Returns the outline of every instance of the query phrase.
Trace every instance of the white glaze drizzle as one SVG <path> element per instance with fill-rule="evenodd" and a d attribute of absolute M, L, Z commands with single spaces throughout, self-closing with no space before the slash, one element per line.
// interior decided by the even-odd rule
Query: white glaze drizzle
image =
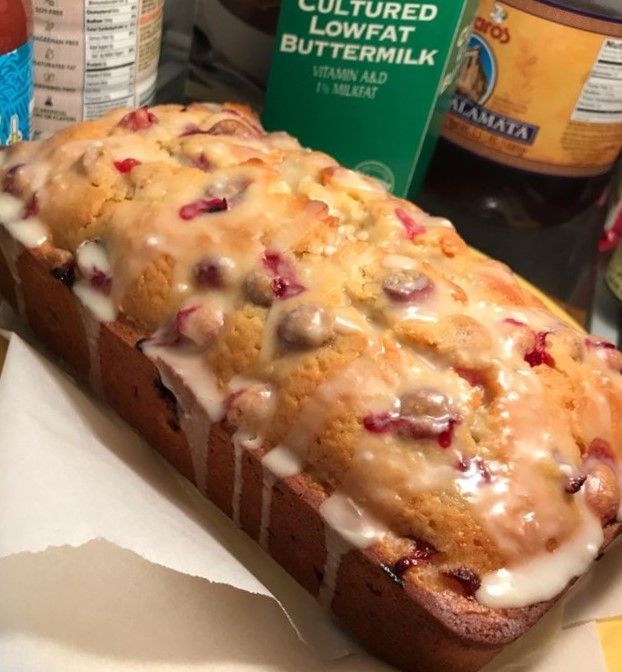
<path fill-rule="evenodd" d="M 343 557 L 353 548 L 338 532 L 325 523 L 324 528 L 324 534 L 326 555 L 326 559 L 318 596 L 318 600 L 321 605 L 327 609 L 331 608 L 337 585 L 338 575 L 339 570 Z"/>
<path fill-rule="evenodd" d="M 360 333 L 364 331 L 368 325 L 361 324 L 360 318 L 358 321 L 343 313 L 338 313 L 335 317 L 335 328 L 338 333 L 345 334 Z"/>
<path fill-rule="evenodd" d="M 20 199 L 10 194 L 4 192 L 0 192 L 0 223 L 6 226 L 6 225 L 18 220 L 21 219 L 21 213 L 23 212 L 24 204 Z"/>
<path fill-rule="evenodd" d="M 80 310 L 80 314 L 85 334 L 85 337 L 89 355 L 89 371 L 88 376 L 90 388 L 101 400 L 105 398 L 102 381 L 100 351 L 99 344 L 101 325 L 100 321 L 94 316 L 92 312 L 82 305 Z"/>
<path fill-rule="evenodd" d="M 275 301 L 270 308 L 263 330 L 262 343 L 259 355 L 260 361 L 268 361 L 274 358 L 277 345 L 277 336 L 276 336 L 278 324 L 283 310 L 283 302 Z"/>
<path fill-rule="evenodd" d="M 382 539 L 388 531 L 386 527 L 369 514 L 344 493 L 336 491 L 321 504 L 319 512 L 325 522 L 325 545 L 327 555 L 323 579 L 318 599 L 325 606 L 330 607 L 336 587 L 339 568 L 342 559 L 350 548 L 363 549 L 368 548 Z"/>
<path fill-rule="evenodd" d="M 78 248 L 76 252 L 76 263 L 83 279 L 77 281 L 74 285 L 73 290 L 85 307 L 101 322 L 107 322 L 114 321 L 117 316 L 117 310 L 114 301 L 110 295 L 110 288 L 105 289 L 94 285 L 91 281 L 97 272 L 103 277 L 110 279 L 112 272 L 110 262 L 103 246 L 98 240 L 86 240 Z"/>
<path fill-rule="evenodd" d="M 25 247 L 29 249 L 33 249 L 39 247 L 48 240 L 48 230 L 38 217 L 30 217 L 28 218 L 4 223 L 4 226 L 14 239 L 18 241 Z"/>
<path fill-rule="evenodd" d="M 603 532 L 599 519 L 591 512 L 583 501 L 583 495 L 574 495 L 581 514 L 581 525 L 575 530 L 575 534 L 552 552 L 538 555 L 522 562 L 514 567 L 503 568 L 483 577 L 481 586 L 475 595 L 478 601 L 491 608 L 504 608 L 521 607 L 552 599 L 564 589 L 570 580 L 584 573 L 597 555 L 603 542 Z"/>
<path fill-rule="evenodd" d="M 101 322 L 110 322 L 115 320 L 117 315 L 117 310 L 111 298 L 92 286 L 86 280 L 79 280 L 73 285 L 73 290 L 85 308 L 89 310 L 96 319 Z"/>
<path fill-rule="evenodd" d="M 268 452 L 262 459 L 263 467 L 267 469 L 279 479 L 287 478 L 298 474 L 303 470 L 303 465 L 299 456 L 289 448 L 283 445 L 279 445 Z"/>
<path fill-rule="evenodd" d="M 212 423 L 220 421 L 224 416 L 224 395 L 219 388 L 215 377 L 201 357 L 191 350 L 186 350 L 181 347 L 168 347 L 152 345 L 148 343 L 143 346 L 143 352 L 157 364 L 164 364 L 180 378 L 196 400 L 199 406 L 204 409 Z"/>
<path fill-rule="evenodd" d="M 48 238 L 48 230 L 37 217 L 22 219 L 24 204 L 21 200 L 8 193 L 0 192 L 0 224 L 7 232 L 0 231 L 0 247 L 14 282 L 14 290 L 16 298 L 18 314 L 27 322 L 25 306 L 17 263 L 24 248 L 36 248 L 43 244 Z"/>
<path fill-rule="evenodd" d="M 271 417 L 274 409 L 271 408 L 265 419 L 261 429 L 255 428 L 251 431 L 244 424 L 244 419 L 242 419 L 242 425 L 237 428 L 231 438 L 234 452 L 234 470 L 232 492 L 232 517 L 236 525 L 240 526 L 240 510 L 243 485 L 243 473 L 242 462 L 243 450 L 253 451 L 261 447 L 263 440 L 263 426 Z M 273 392 L 270 387 L 259 381 L 240 375 L 235 375 L 229 380 L 228 387 L 229 393 L 244 392 L 245 390 L 254 388 L 261 397 L 269 399 L 273 404 L 274 398 Z"/>
<path fill-rule="evenodd" d="M 393 254 L 386 254 L 382 260 L 382 266 L 389 269 L 410 270 L 415 269 L 418 265 L 417 260 L 403 255 Z"/>
<path fill-rule="evenodd" d="M 101 272 L 111 277 L 112 271 L 110 262 L 103 246 L 100 242 L 93 240 L 88 240 L 81 244 L 76 251 L 76 261 L 80 270 L 85 277 L 89 277 L 90 274 L 96 271 Z"/>
<path fill-rule="evenodd" d="M 158 369 L 162 382 L 176 397 L 180 414 L 180 425 L 186 437 L 192 458 L 196 485 L 201 492 L 206 492 L 208 472 L 207 464 L 210 432 L 212 423 L 220 421 L 224 416 L 224 396 L 218 387 L 216 379 L 195 351 L 186 351 L 180 348 L 168 348 L 147 343 L 143 348 L 143 352 L 152 360 Z"/>
<path fill-rule="evenodd" d="M 232 439 L 234 454 L 234 470 L 232 494 L 232 519 L 236 525 L 240 526 L 240 508 L 243 483 L 242 455 L 244 450 L 254 451 L 261 446 L 262 440 L 262 436 L 249 436 L 243 430 L 238 430 L 233 434 Z"/>
<path fill-rule="evenodd" d="M 48 238 L 49 233 L 47 228 L 39 218 L 34 216 L 25 218 L 21 217 L 25 207 L 23 201 L 8 193 L 0 192 L 0 224 L 4 226 L 13 238 L 20 242 L 23 246 L 30 249 L 38 247 L 44 243 Z"/>
<path fill-rule="evenodd" d="M 377 520 L 362 507 L 353 501 L 347 494 L 340 492 L 335 492 L 320 505 L 320 514 L 330 527 L 335 530 L 352 546 L 359 549 L 364 549 L 379 541 L 387 534 L 388 530 L 384 524 Z"/>

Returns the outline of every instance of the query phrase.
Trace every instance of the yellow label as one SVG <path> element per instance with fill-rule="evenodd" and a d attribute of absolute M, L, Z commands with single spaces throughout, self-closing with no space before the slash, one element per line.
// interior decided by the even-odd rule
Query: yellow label
<path fill-rule="evenodd" d="M 444 124 L 443 136 L 474 153 L 514 167 L 553 175 L 588 176 L 606 172 L 614 162 L 622 146 L 622 24 L 553 7 L 536 0 L 481 0 L 474 32 L 471 36 L 456 92 Z"/>
<path fill-rule="evenodd" d="M 618 618 L 600 621 L 597 625 L 601 644 L 606 662 L 608 672 L 620 672 L 622 669 L 622 619 Z"/>

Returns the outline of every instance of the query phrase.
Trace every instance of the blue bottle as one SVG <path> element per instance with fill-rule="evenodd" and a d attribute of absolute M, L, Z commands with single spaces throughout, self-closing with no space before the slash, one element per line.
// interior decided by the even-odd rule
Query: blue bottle
<path fill-rule="evenodd" d="M 33 52 L 32 35 L 32 12 L 29 0 L 6 0 L 0 3 L 0 145 L 10 145 L 30 138 L 31 130 L 31 117 L 33 98 L 32 56 Z"/>

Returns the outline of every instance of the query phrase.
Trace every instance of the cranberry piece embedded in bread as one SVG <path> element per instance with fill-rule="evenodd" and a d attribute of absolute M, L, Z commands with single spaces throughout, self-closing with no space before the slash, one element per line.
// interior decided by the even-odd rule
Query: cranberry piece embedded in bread
<path fill-rule="evenodd" d="M 608 462 L 613 463 L 615 460 L 615 455 L 610 445 L 606 440 L 599 438 L 595 438 L 590 443 L 586 452 L 586 457 Z"/>
<path fill-rule="evenodd" d="M 269 386 L 256 383 L 235 392 L 231 395 L 226 416 L 226 421 L 229 426 L 236 429 L 242 427 L 250 431 L 259 431 L 262 426 L 272 414 L 273 392 Z"/>
<path fill-rule="evenodd" d="M 37 194 L 35 192 L 31 197 L 25 205 L 22 214 L 23 219 L 27 219 L 31 217 L 35 217 L 39 211 L 39 206 Z"/>
<path fill-rule="evenodd" d="M 478 574 L 472 569 L 465 567 L 457 567 L 459 568 L 450 569 L 442 572 L 442 575 L 458 583 L 466 596 L 474 596 L 481 585 L 481 580 Z"/>
<path fill-rule="evenodd" d="M 245 280 L 244 289 L 246 296 L 255 304 L 267 307 L 271 305 L 275 297 L 284 300 L 299 295 L 307 289 L 297 281 L 295 269 L 279 252 L 267 251 L 262 255 L 262 263 L 266 271 L 255 270 L 250 273 Z"/>
<path fill-rule="evenodd" d="M 126 114 L 119 122 L 119 126 L 135 132 L 136 131 L 143 130 L 148 128 L 159 121 L 156 115 L 150 111 L 147 106 L 143 106 Z"/>
<path fill-rule="evenodd" d="M 188 221 L 202 214 L 206 214 L 217 213 L 228 209 L 228 204 L 226 199 L 222 198 L 211 198 L 202 198 L 183 206 L 179 210 L 179 215 L 181 219 Z"/>
<path fill-rule="evenodd" d="M 550 332 L 538 332 L 535 336 L 535 343 L 532 349 L 525 353 L 524 360 L 532 367 L 540 365 L 546 365 L 550 367 L 555 367 L 555 361 L 548 351 L 546 342 L 546 338 Z"/>
<path fill-rule="evenodd" d="M 400 407 L 402 416 L 419 416 L 423 415 L 445 419 L 450 415 L 450 404 L 446 395 L 441 392 L 427 388 L 420 388 L 411 391 L 403 395 L 400 399 Z"/>
<path fill-rule="evenodd" d="M 366 430 L 372 433 L 380 434 L 393 430 L 395 423 L 399 421 L 400 417 L 398 413 L 394 412 L 384 412 L 386 413 L 370 414 L 363 418 L 362 423 Z"/>
<path fill-rule="evenodd" d="M 177 315 L 176 320 L 177 328 L 180 335 L 202 348 L 206 347 L 214 341 L 222 329 L 224 322 L 224 315 L 220 308 L 209 303 L 204 303 L 200 305 L 191 307 L 182 317 L 184 311 L 180 311 Z"/>
<path fill-rule="evenodd" d="M 118 161 L 114 161 L 114 165 L 118 172 L 125 174 L 130 173 L 133 168 L 141 164 L 141 161 L 133 158 L 128 158 Z"/>
<path fill-rule="evenodd" d="M 234 263 L 230 258 L 222 256 L 223 257 L 207 257 L 196 264 L 193 270 L 194 279 L 196 284 L 201 287 L 222 288 L 232 283 L 232 272 L 235 267 Z"/>
<path fill-rule="evenodd" d="M 192 165 L 201 170 L 205 172 L 211 171 L 215 167 L 206 155 L 202 153 L 192 161 Z"/>
<path fill-rule="evenodd" d="M 210 135 L 231 135 L 241 137 L 255 137 L 259 135 L 257 131 L 249 125 L 240 121 L 232 119 L 226 119 L 218 122 L 211 127 L 207 132 Z"/>
<path fill-rule="evenodd" d="M 5 192 L 15 196 L 19 196 L 21 192 L 18 183 L 18 174 L 20 170 L 25 164 L 21 163 L 13 166 L 5 172 L 2 185 L 2 190 Z"/>
<path fill-rule="evenodd" d="M 404 228 L 406 237 L 412 240 L 418 236 L 426 232 L 426 227 L 416 223 L 414 219 L 401 207 L 395 208 L 395 214 Z"/>
<path fill-rule="evenodd" d="M 193 343 L 201 348 L 205 348 L 213 342 L 220 332 L 224 323 L 224 318 L 222 310 L 209 302 L 188 306 L 179 310 L 167 326 L 157 331 L 150 341 L 157 346 L 174 346 L 186 343 Z"/>
<path fill-rule="evenodd" d="M 162 345 L 175 345 L 180 343 L 187 330 L 187 324 L 192 314 L 196 312 L 199 308 L 198 304 L 181 309 L 177 312 L 173 321 L 167 330 L 166 336 L 161 342 Z"/>
<path fill-rule="evenodd" d="M 492 473 L 488 465 L 485 460 L 478 456 L 471 457 L 465 457 L 461 458 L 457 465 L 457 469 L 465 474 L 469 479 L 473 476 L 479 477 L 484 483 L 490 483 L 492 480 Z"/>
<path fill-rule="evenodd" d="M 274 299 L 274 295 L 272 283 L 272 278 L 266 272 L 258 270 L 254 270 L 247 275 L 244 282 L 244 293 L 248 299 L 257 305 L 265 307 L 269 307 L 272 303 Z"/>
<path fill-rule="evenodd" d="M 291 269 L 289 263 L 283 259 L 282 255 L 278 252 L 266 250 L 262 257 L 262 262 L 265 268 L 269 270 L 274 276 Z"/>
<path fill-rule="evenodd" d="M 313 304 L 301 304 L 284 314 L 278 327 L 279 338 L 287 345 L 296 348 L 318 347 L 325 344 L 333 337 L 335 320 L 334 314 L 329 308 Z"/>
<path fill-rule="evenodd" d="M 305 291 L 306 288 L 294 281 L 279 276 L 272 279 L 271 286 L 274 296 L 280 299 L 284 299 L 291 298 L 300 294 Z"/>
<path fill-rule="evenodd" d="M 184 130 L 180 133 L 179 137 L 186 137 L 194 135 L 206 134 L 209 132 L 202 129 L 194 123 L 190 123 L 185 126 Z"/>
<path fill-rule="evenodd" d="M 452 411 L 450 402 L 446 395 L 438 391 L 425 388 L 420 388 L 403 395 L 400 401 L 400 421 L 396 426 L 397 432 L 402 435 L 413 439 L 426 438 L 436 438 L 440 446 L 444 448 L 448 447 L 452 442 L 454 428 L 458 421 Z"/>
<path fill-rule="evenodd" d="M 441 447 L 446 448 L 451 445 L 455 428 L 460 421 L 458 417 L 453 413 L 449 399 L 443 393 L 425 388 L 421 388 L 405 394 L 400 400 L 400 412 L 393 411 L 366 415 L 362 421 L 365 430 L 375 433 L 394 432 L 406 438 L 413 439 L 431 439 L 435 438 Z"/>
<path fill-rule="evenodd" d="M 582 487 L 585 482 L 587 477 L 584 475 L 575 475 L 573 476 L 568 476 L 565 481 L 564 488 L 565 492 L 569 494 L 576 494 Z"/>
<path fill-rule="evenodd" d="M 513 326 L 518 327 L 527 327 L 527 325 L 523 321 L 513 318 L 504 318 L 503 323 Z"/>
<path fill-rule="evenodd" d="M 411 302 L 422 298 L 428 294 L 432 288 L 432 282 L 429 277 L 422 273 L 411 270 L 401 270 L 390 274 L 384 279 L 382 287 L 384 291 L 391 300 L 398 302 Z"/>
<path fill-rule="evenodd" d="M 502 322 L 517 330 L 518 336 L 514 339 L 518 347 L 524 347 L 524 353 L 523 359 L 532 367 L 543 365 L 551 367 L 555 367 L 555 362 L 548 349 L 546 341 L 547 337 L 551 332 L 547 331 L 535 332 L 528 325 L 522 321 L 514 318 L 506 318 Z"/>
<path fill-rule="evenodd" d="M 413 548 L 407 555 L 401 558 L 393 565 L 392 570 L 399 578 L 410 568 L 417 565 L 421 562 L 430 558 L 439 552 L 431 543 L 419 538 L 413 538 Z"/>
<path fill-rule="evenodd" d="M 591 349 L 599 350 L 604 349 L 615 349 L 615 345 L 612 343 L 603 339 L 591 336 L 589 336 L 584 339 L 584 341 L 586 348 Z"/>
<path fill-rule="evenodd" d="M 587 503 L 594 513 L 600 518 L 602 523 L 606 524 L 616 519 L 620 505 L 620 496 L 621 498 L 620 485 L 618 479 L 612 468 L 605 463 L 599 462 L 590 466 L 585 482 L 584 489 Z"/>
<path fill-rule="evenodd" d="M 98 239 L 92 239 L 82 242 L 76 252 L 76 263 L 82 277 L 95 289 L 106 295 L 110 293 L 112 282 L 111 267 L 103 243 Z"/>
<path fill-rule="evenodd" d="M 262 261 L 264 266 L 273 276 L 271 285 L 274 296 L 280 299 L 284 299 L 291 298 L 300 294 L 306 290 L 304 286 L 298 282 L 295 270 L 291 263 L 284 258 L 280 253 L 271 251 L 266 251 L 263 256 Z"/>
<path fill-rule="evenodd" d="M 417 439 L 432 438 L 439 438 L 449 431 L 455 421 L 455 419 L 450 416 L 443 418 L 425 415 L 410 415 L 401 417 L 394 424 L 395 429 L 398 434 L 407 438 Z"/>
<path fill-rule="evenodd" d="M 440 447 L 447 448 L 451 446 L 454 437 L 455 427 L 459 424 L 459 420 L 456 418 L 451 418 L 449 421 L 449 425 L 447 429 L 440 433 L 437 438 L 437 441 Z"/>

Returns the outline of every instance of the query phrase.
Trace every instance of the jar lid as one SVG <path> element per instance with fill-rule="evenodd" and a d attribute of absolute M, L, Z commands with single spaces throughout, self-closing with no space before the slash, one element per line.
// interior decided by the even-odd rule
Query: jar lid
<path fill-rule="evenodd" d="M 537 0 L 538 2 L 555 7 L 587 16 L 611 21 L 617 23 L 622 23 L 622 4 L 620 0 Z"/>

